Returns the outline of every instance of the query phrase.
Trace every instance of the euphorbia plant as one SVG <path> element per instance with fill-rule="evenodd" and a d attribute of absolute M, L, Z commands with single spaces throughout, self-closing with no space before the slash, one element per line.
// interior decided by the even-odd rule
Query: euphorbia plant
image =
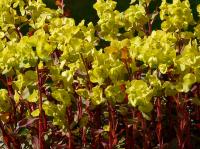
<path fill-rule="evenodd" d="M 77 148 L 103 148 L 107 149 L 120 148 L 145 148 L 175 148 L 184 149 L 197 147 L 199 138 L 198 136 L 200 115 L 199 104 L 200 90 L 200 62 L 199 39 L 200 35 L 199 24 L 200 6 L 187 0 L 160 1 L 152 0 L 132 0 L 127 10 L 121 11 L 116 9 L 117 2 L 113 0 L 98 0 L 93 4 L 99 18 L 96 23 L 82 21 L 78 23 L 70 16 L 69 9 L 65 7 L 65 2 L 61 0 L 56 0 L 57 9 L 50 8 L 41 0 L 5 0 L 0 2 L 0 78 L 1 82 L 0 97 L 0 127 L 4 143 L 9 148 L 66 148 L 70 149 Z M 195 5 L 195 9 L 191 10 L 190 4 Z M 199 15 L 194 17 L 194 12 Z"/>

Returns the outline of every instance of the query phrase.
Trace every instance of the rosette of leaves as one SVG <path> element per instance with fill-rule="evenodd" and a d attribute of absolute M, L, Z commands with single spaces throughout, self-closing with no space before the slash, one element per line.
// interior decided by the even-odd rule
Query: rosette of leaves
<path fill-rule="evenodd" d="M 49 22 L 52 18 L 57 17 L 61 14 L 61 10 L 59 9 L 56 10 L 48 8 L 46 6 L 43 2 L 42 0 L 32 1 L 29 0 L 28 3 L 27 7 L 25 7 L 26 16 L 27 14 L 30 18 L 29 20 L 29 24 L 33 29 L 37 30 L 38 29 L 45 28 L 46 22 Z"/>
<path fill-rule="evenodd" d="M 181 54 L 182 55 L 177 56 L 176 61 L 177 67 L 178 67 L 180 71 L 185 72 L 190 72 L 191 70 L 192 69 L 199 68 L 200 57 L 200 53 L 197 45 L 197 41 L 195 40 L 191 42 L 190 42 L 186 45 L 185 46 L 182 51 Z"/>
<path fill-rule="evenodd" d="M 102 0 L 98 0 L 94 5 L 94 9 L 96 9 L 98 17 L 100 18 L 98 22 L 99 31 L 99 36 L 106 39 L 106 40 L 110 40 L 114 38 L 116 38 L 118 32 L 120 27 L 120 20 L 118 23 L 116 20 L 117 15 L 120 15 L 120 13 L 116 10 L 115 9 L 117 3 L 114 1 L 110 0 L 106 1 Z"/>
<path fill-rule="evenodd" d="M 148 16 L 146 14 L 145 8 L 143 4 L 145 2 L 139 3 L 140 4 L 130 5 L 130 6 L 126 11 L 125 9 L 124 14 L 125 22 L 124 20 L 125 24 L 124 22 L 125 26 L 124 24 L 126 30 L 128 31 L 135 30 L 139 32 L 139 35 L 144 35 L 143 29 L 142 28 L 149 20 Z"/>
<path fill-rule="evenodd" d="M 26 36 L 24 36 L 18 43 L 8 42 L 7 44 L 1 52 L 0 50 L 1 55 L 2 55 L 0 59 L 0 64 L 2 72 L 2 74 L 7 74 L 12 72 L 13 71 L 12 69 L 18 70 L 22 68 L 24 69 L 28 68 L 33 67 L 35 66 L 38 58 L 36 54 L 32 49 L 33 49 L 33 45 L 31 42 L 31 40 L 33 40 Z"/>
<path fill-rule="evenodd" d="M 103 90 L 100 86 L 96 86 L 92 88 L 92 92 L 90 94 L 90 98 L 93 104 L 95 105 L 99 105 L 105 102 L 105 98 L 103 96 Z"/>
<path fill-rule="evenodd" d="M 143 42 L 141 45 L 141 47 L 138 47 L 138 52 L 137 59 L 141 60 L 142 61 L 147 65 L 148 65 L 152 68 L 159 68 L 159 69 L 163 74 L 167 72 L 167 67 L 168 67 L 173 64 L 175 59 L 176 59 L 176 51 L 175 49 L 176 39 L 172 33 L 167 33 L 163 31 L 159 30 L 157 31 L 153 31 L 151 35 L 143 40 Z"/>
<path fill-rule="evenodd" d="M 102 51 L 100 51 L 97 53 L 96 54 L 94 58 L 94 61 L 92 63 L 92 69 L 88 72 L 90 77 L 90 81 L 94 83 L 97 83 L 101 85 L 103 84 L 106 78 L 108 78 L 109 65 L 105 65 L 109 58 L 106 54 L 102 53 Z"/>
<path fill-rule="evenodd" d="M 71 18 L 55 18 L 54 20 L 53 18 L 49 25 L 50 36 L 49 38 L 51 42 L 56 44 L 58 50 L 62 51 L 62 53 L 60 58 L 61 62 L 62 60 L 66 60 L 66 63 L 70 64 L 75 62 L 80 59 L 81 59 L 80 54 L 81 54 L 85 57 L 91 57 L 95 49 L 94 46 L 96 42 L 96 38 L 94 35 L 95 32 L 94 27 L 92 23 L 88 24 L 88 27 L 84 26 L 84 21 L 83 21 L 76 26 L 75 21 Z"/>
<path fill-rule="evenodd" d="M 108 100 L 113 102 L 114 103 L 122 103 L 124 101 L 125 97 L 125 93 L 121 90 L 120 83 L 116 83 L 118 84 L 106 86 L 108 87 L 105 89 L 105 95 Z"/>
<path fill-rule="evenodd" d="M 109 54 L 108 49 L 105 50 L 108 52 L 104 53 L 100 53 L 95 57 L 94 58 L 93 65 L 93 69 L 89 70 L 89 73 L 91 82 L 95 83 L 99 83 L 100 85 L 104 84 L 107 79 L 110 78 L 113 83 L 118 81 L 125 80 L 125 76 L 127 72 L 125 68 L 123 63 L 120 60 L 120 59 L 115 58 L 115 54 L 114 56 L 112 52 L 111 56 L 110 53 Z M 116 49 L 113 47 L 109 47 L 109 50 L 111 50 L 111 48 Z M 115 52 L 117 52 L 116 50 Z"/>
<path fill-rule="evenodd" d="M 122 35 L 127 35 L 132 36 L 131 33 L 135 32 L 133 31 L 138 31 L 140 35 L 144 35 L 143 29 L 142 29 L 145 24 L 149 21 L 149 19 L 146 15 L 145 9 L 143 3 L 145 2 L 139 2 L 139 4 L 133 5 L 131 5 L 128 9 L 123 12 L 119 12 L 118 10 L 115 10 L 116 4 L 116 2 L 112 0 L 105 1 L 103 0 L 99 0 L 94 4 L 94 8 L 98 11 L 97 12 L 99 19 L 97 28 L 99 31 L 99 36 L 104 39 L 110 41 L 118 38 Z M 123 28 L 127 32 L 123 33 L 120 33 L 119 30 Z"/>
<path fill-rule="evenodd" d="M 134 80 L 132 81 L 127 83 L 126 92 L 128 95 L 128 100 L 130 105 L 134 107 L 138 107 L 138 109 L 142 112 L 147 114 L 151 112 L 153 108 L 153 103 L 152 105 L 151 100 L 153 96 L 153 90 L 149 87 L 148 87 L 147 83 L 142 80 Z"/>
<path fill-rule="evenodd" d="M 165 31 L 181 31 L 182 29 L 185 30 L 187 29 L 189 25 L 194 25 L 195 23 L 193 18 L 192 11 L 190 8 L 190 4 L 189 0 L 183 0 L 185 1 L 177 0 L 173 0 L 173 3 L 171 4 L 167 3 L 166 0 L 164 0 L 161 5 L 160 7 L 161 11 L 160 12 L 160 17 L 162 21 L 163 19 L 162 25 L 161 23 L 161 28 Z"/>

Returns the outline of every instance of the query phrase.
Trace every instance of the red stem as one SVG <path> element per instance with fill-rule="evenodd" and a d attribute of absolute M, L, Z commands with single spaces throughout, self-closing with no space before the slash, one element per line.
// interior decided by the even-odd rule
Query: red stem
<path fill-rule="evenodd" d="M 143 145 L 144 149 L 148 149 L 148 143 L 146 133 L 146 121 L 143 117 L 142 119 L 142 123 L 143 135 L 144 141 Z"/>
<path fill-rule="evenodd" d="M 82 109 L 82 98 L 79 96 L 77 104 L 78 112 L 78 119 L 80 120 L 81 119 L 83 114 Z"/>
<path fill-rule="evenodd" d="M 71 106 L 69 107 L 67 107 L 66 114 L 68 122 L 68 137 L 67 135 L 68 139 L 67 149 L 73 149 L 74 147 L 74 143 L 73 136 L 71 132 L 70 126 L 73 121 L 73 118 Z"/>
<path fill-rule="evenodd" d="M 3 136 L 3 138 L 4 142 L 8 148 L 9 149 L 11 148 L 10 145 L 11 142 L 9 137 L 4 128 L 4 126 L 1 120 L 0 122 L 0 128 L 2 132 Z"/>
<path fill-rule="evenodd" d="M 87 111 L 89 118 L 89 122 L 93 125 L 90 125 L 91 135 L 91 136 L 95 136 L 95 132 L 94 125 L 95 124 L 94 119 L 95 115 L 94 117 L 94 113 L 92 113 L 89 109 L 89 102 L 87 99 L 86 107 L 86 111 Z M 91 147 L 92 149 L 96 149 L 97 145 L 96 141 L 96 137 L 92 137 L 91 143 Z"/>
<path fill-rule="evenodd" d="M 128 73 L 129 80 L 131 81 L 132 79 L 131 69 L 129 68 L 128 63 L 126 59 L 123 60 L 123 61 L 126 69 Z"/>
<path fill-rule="evenodd" d="M 136 148 L 135 147 L 135 141 L 136 135 L 137 125 L 134 121 L 132 128 L 132 137 L 130 141 L 132 142 L 130 143 L 132 147 L 132 149 Z M 133 109 L 131 109 L 132 115 L 133 120 L 136 116 L 136 111 L 133 107 Z"/>
<path fill-rule="evenodd" d="M 161 108 L 162 104 L 161 106 L 161 100 L 159 96 L 156 101 L 156 107 L 157 117 L 158 121 L 156 127 L 156 132 L 158 140 L 160 147 L 160 149 L 163 149 L 163 145 L 162 130 L 162 114 L 161 110 L 162 106 Z"/>
<path fill-rule="evenodd" d="M 167 108 L 168 112 L 167 113 L 169 121 L 169 139 L 173 138 L 173 133 L 172 135 L 173 127 L 173 123 L 174 125 L 172 117 L 172 112 L 173 100 L 171 96 L 166 99 L 168 99 L 167 102 Z"/>
<path fill-rule="evenodd" d="M 43 135 L 44 131 L 43 122 L 43 117 L 42 102 L 42 91 L 41 93 L 42 87 L 42 82 L 41 73 L 39 71 L 38 65 L 36 68 L 38 79 L 38 84 L 39 100 L 39 147 L 40 149 L 44 149 L 44 140 Z"/>
<path fill-rule="evenodd" d="M 10 98 L 12 106 L 12 110 L 13 110 L 12 114 L 11 121 L 13 121 L 16 128 L 17 119 L 16 118 L 16 106 L 14 105 L 16 105 L 15 101 L 13 97 L 13 93 L 12 82 L 12 77 L 8 77 L 7 79 L 6 77 L 7 82 L 7 86 L 8 94 Z"/>
<path fill-rule="evenodd" d="M 109 140 L 108 144 L 109 142 L 108 147 L 109 149 L 113 149 L 113 148 L 117 143 L 117 137 L 116 133 L 117 125 L 115 115 L 115 111 L 111 103 L 108 102 L 108 106 L 109 118 L 109 130 L 110 128 L 109 133 Z"/>
<path fill-rule="evenodd" d="M 12 149 L 12 148 L 16 149 L 20 149 L 20 144 L 18 140 L 16 139 L 18 138 L 15 138 L 9 134 L 8 134 L 4 128 L 4 126 L 1 120 L 0 122 L 0 128 L 2 132 L 3 136 L 4 143 L 5 143 L 8 149 Z M 11 142 L 13 146 L 11 148 Z"/>
<path fill-rule="evenodd" d="M 178 117 L 178 121 L 179 119 L 178 123 L 179 123 L 177 130 L 178 147 L 179 149 L 183 149 L 187 147 L 186 145 L 190 146 L 190 134 L 189 125 L 190 127 L 189 123 L 190 121 L 189 114 L 186 109 L 186 104 L 182 104 L 179 102 L 178 101 L 176 106 L 177 110 L 177 114 L 178 113 L 181 115 L 179 116 Z M 182 94 L 180 93 L 178 93 L 178 97 L 175 99 L 177 100 L 182 98 Z M 187 100 L 187 98 L 185 95 L 184 99 Z"/>
<path fill-rule="evenodd" d="M 144 119 L 141 113 L 138 114 L 138 119 L 140 120 L 142 129 L 144 142 L 143 143 L 143 148 L 145 149 L 149 149 L 149 142 L 150 144 L 147 132 L 146 120 Z"/>
<path fill-rule="evenodd" d="M 82 98 L 83 97 L 79 96 L 77 104 L 78 110 L 78 119 L 80 120 L 81 119 L 83 114 L 82 107 Z M 82 146 L 85 147 L 87 142 L 86 137 L 86 128 L 84 125 L 83 128 L 81 130 L 82 138 L 81 136 L 82 142 Z"/>
<path fill-rule="evenodd" d="M 125 148 L 127 149 L 131 148 L 131 140 L 132 142 L 133 140 L 135 139 L 130 137 L 131 130 L 130 132 L 128 124 L 128 120 L 127 116 L 124 116 L 123 120 L 125 124 L 125 130 L 126 134 L 125 138 L 126 136 L 125 141 L 125 145 L 126 147 Z M 132 149 L 134 149 L 134 146 L 132 146 Z M 133 128 L 132 126 L 131 128 Z M 134 132 L 134 129 L 133 130 Z"/>
<path fill-rule="evenodd" d="M 87 140 L 86 137 L 86 128 L 85 125 L 82 129 L 82 139 L 81 137 L 82 141 L 82 146 L 85 147 L 86 147 Z"/>

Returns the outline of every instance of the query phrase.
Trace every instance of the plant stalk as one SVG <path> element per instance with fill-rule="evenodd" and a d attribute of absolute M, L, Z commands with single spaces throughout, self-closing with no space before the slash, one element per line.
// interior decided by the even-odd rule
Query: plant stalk
<path fill-rule="evenodd" d="M 39 71 L 38 65 L 36 68 L 38 80 L 38 85 L 39 101 L 39 147 L 40 149 L 44 149 L 44 140 L 43 136 L 44 132 L 43 121 L 43 116 L 42 101 L 43 103 L 42 98 L 42 91 L 41 93 L 42 89 L 42 82 L 41 73 Z"/>

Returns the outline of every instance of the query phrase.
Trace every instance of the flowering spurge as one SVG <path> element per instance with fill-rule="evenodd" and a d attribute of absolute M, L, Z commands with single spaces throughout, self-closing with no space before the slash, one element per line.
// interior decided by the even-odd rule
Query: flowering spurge
<path fill-rule="evenodd" d="M 108 149 L 119 148 L 161 148 L 177 148 L 182 149 L 197 148 L 199 123 L 200 87 L 200 49 L 199 45 L 200 33 L 199 17 L 200 13 L 200 6 L 198 1 L 180 0 L 164 0 L 160 1 L 146 0 L 133 0 L 124 7 L 125 1 L 123 1 L 123 10 L 120 2 L 112 0 L 97 0 L 92 7 L 98 14 L 92 18 L 99 18 L 90 22 L 83 20 L 77 23 L 77 18 L 73 18 L 74 11 L 71 16 L 66 18 L 74 8 L 69 5 L 77 1 L 48 0 L 2 0 L 0 4 L 0 126 L 6 148 L 70 148 L 104 148 Z M 56 5 L 54 9 L 50 8 L 52 4 Z"/>

